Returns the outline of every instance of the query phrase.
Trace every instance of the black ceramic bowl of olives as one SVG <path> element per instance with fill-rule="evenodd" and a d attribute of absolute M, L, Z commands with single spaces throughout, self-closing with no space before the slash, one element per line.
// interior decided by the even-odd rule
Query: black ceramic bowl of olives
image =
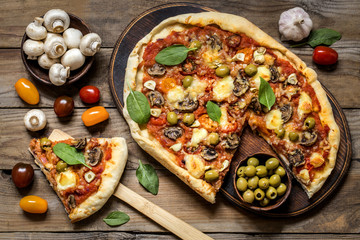
<path fill-rule="evenodd" d="M 276 208 L 286 201 L 292 188 L 290 175 L 286 170 L 283 164 L 276 156 L 265 153 L 258 153 L 248 157 L 240 161 L 236 169 L 233 179 L 234 189 L 245 207 L 257 211 L 268 211 Z"/>

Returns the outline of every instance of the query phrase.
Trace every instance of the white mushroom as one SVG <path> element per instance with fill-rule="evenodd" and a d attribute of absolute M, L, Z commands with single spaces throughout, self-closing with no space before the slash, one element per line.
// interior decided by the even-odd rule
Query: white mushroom
<path fill-rule="evenodd" d="M 66 52 L 67 48 L 67 47 L 64 40 L 61 36 L 60 34 L 48 34 L 44 44 L 44 50 L 47 55 L 51 58 L 58 58 L 60 57 Z"/>
<path fill-rule="evenodd" d="M 60 33 L 61 33 L 67 29 L 69 27 L 70 23 L 70 18 L 68 14 L 64 11 L 60 9 L 51 9 L 53 10 L 49 10 L 44 16 L 44 25 L 49 32 Z"/>
<path fill-rule="evenodd" d="M 43 129 L 46 125 L 47 121 L 44 112 L 38 109 L 33 109 L 26 113 L 26 114 L 24 117 L 24 123 L 26 128 L 31 131 L 38 131 Z"/>
<path fill-rule="evenodd" d="M 96 53 L 100 51 L 101 43 L 102 42 L 100 37 L 98 34 L 94 33 L 88 33 L 90 34 L 86 34 L 81 40 L 80 45 L 80 50 L 84 56 L 92 56 Z"/>
<path fill-rule="evenodd" d="M 85 57 L 78 48 L 74 48 L 69 50 L 61 57 L 61 64 L 66 67 L 70 67 L 70 71 L 75 70 L 81 67 L 85 62 Z"/>
<path fill-rule="evenodd" d="M 30 23 L 26 28 L 26 35 L 30 38 L 34 40 L 41 40 L 46 38 L 47 32 L 46 28 L 41 24 L 44 22 L 43 18 L 39 17 L 35 17 L 34 22 Z"/>
<path fill-rule="evenodd" d="M 63 85 L 66 81 L 70 74 L 70 67 L 66 67 L 66 68 L 62 65 L 58 63 L 56 63 L 52 65 L 49 71 L 49 76 L 50 80 L 54 85 L 59 86 Z"/>
<path fill-rule="evenodd" d="M 64 39 L 66 44 L 69 49 L 75 48 L 79 48 L 80 42 L 83 35 L 80 30 L 72 28 L 68 28 L 68 29 L 64 31 L 63 36 Z"/>
<path fill-rule="evenodd" d="M 50 68 L 53 64 L 61 62 L 59 58 L 49 58 L 47 54 L 45 53 L 39 57 L 38 59 L 38 63 L 40 66 L 41 67 L 45 69 L 50 69 Z"/>
<path fill-rule="evenodd" d="M 28 56 L 27 59 L 32 60 L 36 60 L 38 56 L 42 55 L 44 52 L 44 43 L 41 41 L 33 40 L 29 39 L 25 41 L 23 45 L 23 49 L 24 53 Z"/>

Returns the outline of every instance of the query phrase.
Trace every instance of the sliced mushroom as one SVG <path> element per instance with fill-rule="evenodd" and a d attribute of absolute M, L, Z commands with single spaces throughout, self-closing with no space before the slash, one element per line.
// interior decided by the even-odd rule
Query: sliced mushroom
<path fill-rule="evenodd" d="M 235 96 L 239 97 L 246 93 L 249 88 L 249 83 L 247 79 L 243 76 L 240 74 L 235 78 L 234 83 L 234 87 L 233 92 Z"/>
<path fill-rule="evenodd" d="M 240 140 L 239 136 L 235 133 L 230 133 L 227 137 L 225 141 L 224 147 L 226 148 L 224 149 L 231 149 L 231 150 L 235 149 L 239 146 L 240 142 Z"/>
<path fill-rule="evenodd" d="M 165 101 L 161 93 L 157 91 L 150 91 L 148 95 L 149 101 L 150 99 L 151 106 L 155 106 L 162 107 L 160 106 L 164 105 Z"/>
<path fill-rule="evenodd" d="M 195 63 L 192 59 L 188 58 L 182 63 L 182 72 L 181 72 L 182 74 L 187 75 L 193 74 L 196 68 L 196 64 Z"/>
<path fill-rule="evenodd" d="M 288 157 L 289 163 L 290 161 L 291 166 L 296 167 L 301 166 L 305 164 L 304 156 L 301 150 L 299 149 L 297 149 L 289 153 Z"/>
<path fill-rule="evenodd" d="M 189 98 L 191 97 L 186 97 L 184 100 L 179 102 L 175 104 L 175 108 L 180 111 L 183 112 L 192 112 L 196 110 L 198 108 L 199 104 L 198 100 L 194 99 Z"/>
<path fill-rule="evenodd" d="M 241 41 L 241 37 L 238 35 L 233 35 L 229 36 L 227 39 L 226 37 L 226 42 L 229 47 L 233 47 L 234 48 L 238 46 L 239 45 Z"/>
<path fill-rule="evenodd" d="M 201 155 L 205 160 L 210 161 L 211 161 L 217 158 L 218 156 L 218 154 L 214 148 L 205 147 L 201 153 Z"/>
<path fill-rule="evenodd" d="M 166 71 L 165 67 L 162 65 L 157 63 L 156 62 L 153 66 L 147 69 L 148 74 L 152 76 L 159 77 L 164 75 Z"/>
<path fill-rule="evenodd" d="M 291 118 L 293 113 L 293 110 L 290 104 L 286 104 L 284 105 L 279 109 L 281 112 L 281 117 L 283 121 L 283 123 L 284 123 L 288 122 Z"/>
<path fill-rule="evenodd" d="M 164 129 L 164 135 L 168 138 L 175 141 L 177 139 L 183 135 L 183 129 L 180 127 L 169 127 Z"/>
<path fill-rule="evenodd" d="M 270 81 L 274 83 L 278 82 L 279 80 L 280 74 L 275 66 L 271 66 L 270 69 L 271 74 Z"/>
<path fill-rule="evenodd" d="M 222 48 L 222 43 L 220 39 L 217 35 L 213 35 L 209 37 L 206 42 L 212 49 L 217 50 L 221 50 Z"/>
<path fill-rule="evenodd" d="M 314 144 L 316 142 L 317 138 L 318 137 L 316 133 L 314 132 L 312 132 L 306 131 L 302 133 L 301 138 L 299 144 L 306 146 L 310 146 Z"/>
<path fill-rule="evenodd" d="M 95 166 L 101 161 L 103 154 L 102 150 L 98 147 L 94 147 L 94 148 L 88 151 L 87 154 L 86 159 L 86 163 L 91 166 Z"/>
<path fill-rule="evenodd" d="M 72 193 L 71 195 L 69 195 L 67 199 L 68 206 L 71 210 L 72 209 L 76 208 L 76 202 L 75 197 Z"/>
<path fill-rule="evenodd" d="M 80 150 L 85 148 L 87 141 L 87 139 L 85 138 L 81 138 L 79 139 L 75 139 L 71 141 L 71 143 L 75 148 Z"/>
<path fill-rule="evenodd" d="M 257 97 L 253 97 L 251 100 L 250 105 L 249 103 L 249 108 L 253 109 L 254 112 L 259 115 L 260 114 L 262 109 L 261 104 L 258 99 Z"/>

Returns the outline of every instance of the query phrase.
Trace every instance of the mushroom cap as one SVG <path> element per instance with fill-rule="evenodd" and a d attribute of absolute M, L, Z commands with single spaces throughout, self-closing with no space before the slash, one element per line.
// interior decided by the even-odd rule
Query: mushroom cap
<path fill-rule="evenodd" d="M 182 112 L 191 112 L 195 111 L 198 107 L 199 105 L 198 100 L 189 98 L 190 97 L 186 97 L 184 100 L 176 103 L 175 108 Z"/>
<path fill-rule="evenodd" d="M 166 71 L 166 68 L 162 65 L 157 63 L 156 62 L 153 66 L 147 69 L 148 74 L 152 76 L 159 77 L 164 75 Z"/>
<path fill-rule="evenodd" d="M 81 67 L 82 67 L 85 62 L 85 57 L 78 48 L 74 48 L 69 50 L 61 57 L 61 64 L 66 67 L 70 67 L 70 70 L 75 70 L 80 68 Z"/>
<path fill-rule="evenodd" d="M 177 139 L 183 135 L 183 129 L 180 127 L 176 127 L 176 126 L 174 127 L 169 127 L 164 129 L 164 135 L 168 138 L 175 141 Z"/>
<path fill-rule="evenodd" d="M 40 40 L 45 39 L 47 35 L 47 31 L 45 27 L 41 25 L 43 21 L 43 19 L 38 17 L 36 17 L 34 22 L 30 23 L 26 28 L 26 34 L 30 39 L 35 40 Z"/>
<path fill-rule="evenodd" d="M 83 36 L 83 35 L 80 30 L 73 28 L 69 28 L 64 31 L 63 36 L 65 43 L 69 49 L 75 48 L 79 48 L 80 43 Z"/>
<path fill-rule="evenodd" d="M 24 117 L 24 123 L 26 128 L 31 131 L 38 131 L 43 129 L 46 125 L 47 121 L 45 113 L 42 110 L 38 109 L 31 109 L 33 110 L 28 111 Z"/>
<path fill-rule="evenodd" d="M 34 40 L 28 39 L 24 42 L 23 47 L 23 49 L 24 53 L 30 57 L 36 57 L 42 55 L 44 52 L 44 43 L 41 41 Z"/>
<path fill-rule="evenodd" d="M 57 33 L 61 33 L 62 32 L 68 28 L 70 24 L 70 18 L 68 14 L 63 10 L 59 9 L 52 9 L 45 13 L 44 18 L 44 25 L 48 31 Z"/>
<path fill-rule="evenodd" d="M 148 95 L 147 95 L 150 101 L 151 106 L 157 106 L 162 107 L 160 106 L 164 105 L 165 101 L 163 97 L 160 92 L 153 90 L 155 91 L 150 91 Z"/>

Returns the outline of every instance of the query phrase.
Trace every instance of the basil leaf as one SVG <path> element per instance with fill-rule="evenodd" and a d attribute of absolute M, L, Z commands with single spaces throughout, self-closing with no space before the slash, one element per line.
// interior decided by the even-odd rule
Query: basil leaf
<path fill-rule="evenodd" d="M 58 143 L 53 147 L 53 151 L 55 154 L 57 156 L 65 162 L 70 165 L 74 165 L 81 164 L 91 169 L 91 167 L 86 164 L 84 155 L 75 148 L 65 143 Z"/>
<path fill-rule="evenodd" d="M 208 101 L 206 105 L 207 111 L 207 113 L 212 120 L 217 122 L 220 123 L 221 113 L 220 107 L 216 104 L 211 101 Z"/>
<path fill-rule="evenodd" d="M 155 170 L 151 165 L 147 164 L 143 165 L 141 161 L 139 159 L 139 166 L 136 171 L 136 176 L 142 186 L 144 187 L 150 192 L 154 195 L 157 195 L 159 186 L 159 179 Z"/>
<path fill-rule="evenodd" d="M 309 45 L 314 48 L 315 47 L 319 45 L 325 45 L 329 46 L 341 39 L 341 34 L 338 32 L 334 30 L 325 28 L 323 28 L 311 32 L 308 42 Z"/>
<path fill-rule="evenodd" d="M 148 122 L 150 117 L 150 106 L 148 101 L 145 95 L 142 93 L 138 91 L 133 91 L 130 85 L 129 86 L 130 90 L 130 94 L 128 96 L 126 100 L 127 109 L 132 120 L 139 124 L 144 124 Z"/>
<path fill-rule="evenodd" d="M 127 223 L 130 219 L 130 218 L 126 213 L 118 211 L 112 211 L 107 217 L 103 219 L 104 222 L 110 226 L 118 226 Z"/>
<path fill-rule="evenodd" d="M 259 102 L 265 106 L 270 110 L 273 105 L 274 105 L 276 98 L 274 93 L 269 83 L 261 77 L 260 76 L 261 83 L 260 81 L 259 94 Z"/>
<path fill-rule="evenodd" d="M 172 66 L 177 65 L 183 62 L 187 57 L 188 52 L 194 50 L 196 50 L 196 48 L 188 48 L 183 45 L 176 44 L 178 45 L 173 45 L 161 50 L 157 55 L 156 54 L 155 60 L 157 63 L 169 66 Z"/>

